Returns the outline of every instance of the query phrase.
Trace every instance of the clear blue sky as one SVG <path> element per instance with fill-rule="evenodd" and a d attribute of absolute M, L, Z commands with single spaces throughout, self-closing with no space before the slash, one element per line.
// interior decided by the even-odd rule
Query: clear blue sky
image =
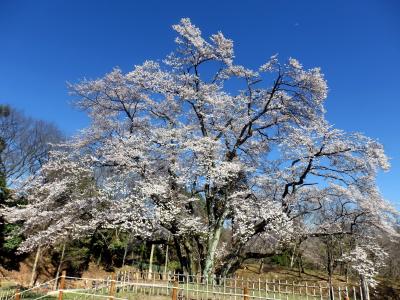
<path fill-rule="evenodd" d="M 400 208 L 400 72 L 400 0 L 354 1 L 258 1 L 252 0 L 232 1 L 175 1 L 171 0 L 117 1 L 43 1 L 30 1 L 0 0 L 0 102 L 7 102 L 33 116 L 54 122 L 68 135 L 87 125 L 88 121 L 83 113 L 74 110 L 69 104 L 71 100 L 67 93 L 66 82 L 75 82 L 84 77 L 95 79 L 117 65 L 126 71 L 147 59 L 161 59 L 173 49 L 174 34 L 170 27 L 184 17 L 190 17 L 207 35 L 220 30 L 235 41 L 237 62 L 255 67 L 277 52 L 282 60 L 290 56 L 297 58 L 307 67 L 320 66 L 325 74 L 330 88 L 330 92 L 326 105 L 330 122 L 347 131 L 360 131 L 381 141 L 391 159 L 392 171 L 379 175 L 379 184 L 383 194 Z"/>

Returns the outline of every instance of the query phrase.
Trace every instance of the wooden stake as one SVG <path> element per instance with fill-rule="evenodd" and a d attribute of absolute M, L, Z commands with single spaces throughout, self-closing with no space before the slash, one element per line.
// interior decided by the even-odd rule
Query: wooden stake
<path fill-rule="evenodd" d="M 309 299 L 308 296 L 308 285 L 306 280 L 305 285 L 306 299 L 308 300 Z"/>
<path fill-rule="evenodd" d="M 349 295 L 348 287 L 346 285 L 345 290 L 345 295 L 344 300 L 350 300 Z"/>
<path fill-rule="evenodd" d="M 164 276 L 165 276 L 164 280 L 165 280 L 167 276 L 168 264 L 169 247 L 169 242 L 170 236 L 168 236 L 168 238 L 166 246 L 165 258 L 164 269 Z"/>
<path fill-rule="evenodd" d="M 15 300 L 20 300 L 20 290 L 18 289 L 16 289 Z"/>
<path fill-rule="evenodd" d="M 179 286 L 178 285 L 178 281 L 175 280 L 173 283 L 172 294 L 172 300 L 177 300 L 178 298 L 178 290 Z"/>
<path fill-rule="evenodd" d="M 110 287 L 109 294 L 109 300 L 113 300 L 115 295 L 115 273 L 113 272 L 112 274 Z"/>
<path fill-rule="evenodd" d="M 247 286 L 243 288 L 243 300 L 249 300 L 248 288 Z"/>
<path fill-rule="evenodd" d="M 30 283 L 30 287 L 34 287 L 33 286 L 35 282 L 36 273 L 38 261 L 40 256 L 41 246 L 39 245 L 37 249 L 33 266 L 32 271 Z"/>
<path fill-rule="evenodd" d="M 152 272 L 153 258 L 154 254 L 155 244 L 152 244 L 151 247 L 150 259 L 149 264 L 148 279 L 151 280 L 152 278 Z"/>
<path fill-rule="evenodd" d="M 66 273 L 65 269 L 62 273 L 62 274 L 59 287 L 59 291 L 58 300 L 62 300 L 63 298 L 63 291 L 65 287 L 65 281 Z"/>
<path fill-rule="evenodd" d="M 57 279 L 55 280 L 53 290 L 57 290 L 57 286 L 59 278 L 58 279 L 60 272 L 63 262 L 64 258 L 66 243 L 67 242 L 64 242 L 62 247 L 62 251 L 60 259 L 57 270 L 55 278 Z"/>

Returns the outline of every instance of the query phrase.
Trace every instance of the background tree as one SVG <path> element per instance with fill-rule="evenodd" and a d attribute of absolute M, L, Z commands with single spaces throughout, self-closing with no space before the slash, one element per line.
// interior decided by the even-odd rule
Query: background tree
<path fill-rule="evenodd" d="M 61 133 L 53 124 L 40 120 L 35 120 L 26 116 L 22 113 L 7 105 L 0 105 L 0 206 L 15 206 L 24 202 L 24 198 L 18 198 L 15 194 L 14 190 L 18 190 L 24 179 L 33 174 L 47 161 L 49 152 L 53 144 L 62 141 L 63 137 Z M 0 265 L 9 268 L 15 268 L 19 265 L 16 257 L 15 252 L 23 238 L 18 234 L 18 229 L 21 223 L 6 223 L 1 215 L 0 220 Z"/>
<path fill-rule="evenodd" d="M 4 205 L 6 200 L 9 196 L 9 191 L 7 187 L 6 172 L 2 159 L 2 154 L 6 147 L 6 143 L 4 139 L 0 136 L 0 205 Z M 5 242 L 4 237 L 5 227 L 4 220 L 1 216 L 0 221 L 0 257 L 6 256 L 6 250 L 2 248 Z M 9 107 L 4 105 L 0 105 L 0 119 L 8 117 L 10 113 Z"/>

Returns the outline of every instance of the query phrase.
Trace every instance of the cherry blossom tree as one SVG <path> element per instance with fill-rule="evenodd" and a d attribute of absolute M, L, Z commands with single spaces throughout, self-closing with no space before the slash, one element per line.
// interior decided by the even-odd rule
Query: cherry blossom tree
<path fill-rule="evenodd" d="M 348 263 L 354 271 L 355 270 L 360 277 L 361 286 L 363 294 L 363 299 L 369 299 L 369 286 L 376 286 L 377 282 L 375 277 L 378 273 L 379 268 L 383 267 L 384 263 L 387 253 L 378 245 L 370 241 L 361 246 L 357 245 L 354 249 L 344 255 L 342 259 Z"/>
<path fill-rule="evenodd" d="M 315 212 L 328 207 L 333 198 L 348 198 L 350 208 L 365 208 L 371 221 L 382 227 L 390 227 L 389 207 L 379 194 L 375 182 L 376 171 L 390 168 L 381 144 L 360 134 L 349 134 L 333 128 L 325 118 L 324 102 L 327 96 L 327 84 L 319 68 L 306 69 L 295 59 L 291 58 L 285 63 L 280 63 L 276 54 L 255 70 L 234 63 L 233 41 L 218 32 L 206 40 L 189 19 L 183 19 L 172 28 L 177 32 L 176 49 L 161 62 L 146 61 L 126 74 L 117 68 L 101 78 L 70 85 L 71 94 L 76 97 L 76 106 L 88 113 L 92 123 L 65 146 L 66 150 L 54 154 L 50 162 L 43 167 L 41 176 L 35 178 L 29 188 L 29 205 L 9 212 L 10 218 L 23 219 L 31 234 L 24 245 L 28 250 L 34 243 L 55 242 L 66 235 L 79 236 L 99 227 L 118 226 L 126 230 L 148 235 L 161 230 L 171 235 L 178 251 L 197 261 L 205 275 L 231 273 L 247 258 L 259 258 L 278 251 L 293 241 L 295 236 L 325 234 L 323 222 L 313 224 L 299 221 L 316 218 Z M 249 246 L 256 239 L 265 241 L 268 252 L 252 252 Z M 230 228 L 232 234 L 230 248 L 220 241 L 223 228 Z M 336 227 L 342 232 L 353 229 Z M 194 271 L 189 265 L 187 272 Z"/>

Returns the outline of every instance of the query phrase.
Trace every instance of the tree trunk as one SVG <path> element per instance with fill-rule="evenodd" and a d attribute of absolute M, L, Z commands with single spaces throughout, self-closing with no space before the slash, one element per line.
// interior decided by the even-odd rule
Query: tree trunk
<path fill-rule="evenodd" d="M 125 266 L 126 258 L 128 254 L 129 246 L 131 243 L 133 239 L 133 234 L 129 234 L 125 247 L 124 252 L 122 264 L 122 268 L 123 267 Z"/>
<path fill-rule="evenodd" d="M 214 271 L 214 266 L 215 254 L 220 238 L 223 226 L 223 222 L 219 221 L 215 226 L 213 230 L 209 235 L 208 237 L 207 248 L 207 253 L 205 263 L 204 272 L 204 276 L 207 276 L 210 280 Z"/>
<path fill-rule="evenodd" d="M 296 253 L 296 248 L 297 244 L 296 243 L 293 249 L 292 256 L 291 254 L 290 268 L 293 268 L 295 255 Z"/>
<path fill-rule="evenodd" d="M 181 245 L 181 242 L 179 238 L 175 237 L 174 238 L 174 243 L 177 254 L 178 259 L 179 259 L 181 269 L 180 273 L 184 272 L 186 270 L 187 272 L 187 264 L 186 259 L 187 258 L 183 257 L 180 245 Z"/>
<path fill-rule="evenodd" d="M 261 274 L 263 270 L 264 264 L 264 259 L 261 259 L 260 262 L 259 269 L 258 273 Z"/>
<path fill-rule="evenodd" d="M 31 278 L 30 283 L 30 287 L 33 287 L 36 280 L 36 273 L 38 262 L 40 256 L 41 246 L 38 246 L 36 253 L 36 254 L 32 270 Z"/>
<path fill-rule="evenodd" d="M 144 259 L 144 254 L 146 246 L 146 244 L 147 243 L 143 242 L 140 247 L 141 247 L 140 256 L 139 268 L 141 272 L 143 271 Z"/>
<path fill-rule="evenodd" d="M 302 256 L 302 254 L 299 254 L 299 263 L 300 271 L 301 273 L 305 273 L 304 268 Z"/>
<path fill-rule="evenodd" d="M 222 267 L 218 270 L 218 274 L 223 277 L 227 277 L 229 274 L 233 274 L 237 269 L 239 269 L 245 258 L 243 255 L 240 255 L 242 250 L 245 243 L 238 241 L 236 244 L 232 245 L 232 250 L 231 250 L 229 255 L 225 258 L 225 262 Z"/>
<path fill-rule="evenodd" d="M 332 274 L 329 274 L 328 277 L 329 294 L 329 298 L 330 300 L 334 300 L 334 294 L 333 287 L 332 278 Z"/>
<path fill-rule="evenodd" d="M 136 259 L 137 261 L 137 256 L 135 257 L 134 253 L 134 249 L 132 249 L 131 256 L 132 261 L 131 265 L 133 268 L 135 261 Z"/>
<path fill-rule="evenodd" d="M 302 272 L 301 272 L 302 270 L 302 265 L 301 267 L 302 262 L 301 264 L 301 258 L 299 254 L 297 258 L 298 270 L 298 277 L 301 278 L 302 274 L 301 276 Z"/>
<path fill-rule="evenodd" d="M 233 274 L 235 271 L 239 269 L 243 260 L 242 258 L 236 257 L 238 258 L 233 258 L 229 259 L 229 261 L 223 265 L 223 266 L 219 271 L 219 275 L 223 277 L 227 277 L 229 274 Z"/>
<path fill-rule="evenodd" d="M 331 246 L 330 248 L 328 243 L 327 246 L 327 264 L 328 278 L 329 294 L 329 298 L 330 300 L 334 300 L 334 295 L 332 279 L 333 273 L 333 259 L 331 250 Z"/>
<path fill-rule="evenodd" d="M 99 267 L 101 262 L 102 256 L 102 252 L 100 252 L 99 256 L 96 263 L 97 267 Z"/>
<path fill-rule="evenodd" d="M 229 211 L 225 210 L 219 217 L 212 226 L 208 236 L 206 257 L 204 265 L 204 269 L 203 274 L 208 277 L 210 281 L 214 272 L 215 254 L 221 235 L 225 219 Z"/>
<path fill-rule="evenodd" d="M 365 277 L 366 276 L 360 275 L 360 281 L 362 296 L 363 300 L 370 300 L 369 292 L 369 288 L 368 283 Z"/>
<path fill-rule="evenodd" d="M 125 262 L 128 250 L 128 246 L 129 242 L 127 242 L 125 246 L 123 258 L 122 265 L 123 268 L 125 266 Z"/>
<path fill-rule="evenodd" d="M 191 275 L 195 274 L 194 273 L 194 266 L 193 251 L 191 243 L 186 239 L 185 238 L 183 245 L 186 253 L 187 263 L 187 273 Z"/>
<path fill-rule="evenodd" d="M 168 242 L 166 246 L 165 259 L 164 272 L 164 276 L 166 276 L 168 268 L 168 258 L 169 252 L 168 254 L 169 249 L 169 245 Z M 169 242 L 169 237 L 168 240 Z"/>
<path fill-rule="evenodd" d="M 60 274 L 61 269 L 64 258 L 66 244 L 64 241 L 62 248 L 61 256 L 60 259 L 57 270 L 55 278 L 54 288 L 52 289 L 56 290 L 57 288 L 58 282 L 58 278 Z"/>
<path fill-rule="evenodd" d="M 205 265 L 205 255 L 204 246 L 200 240 L 201 239 L 197 236 L 194 238 L 196 243 L 199 257 L 198 258 L 198 265 L 197 272 L 200 272 L 198 273 L 203 274 L 203 272 Z"/>

